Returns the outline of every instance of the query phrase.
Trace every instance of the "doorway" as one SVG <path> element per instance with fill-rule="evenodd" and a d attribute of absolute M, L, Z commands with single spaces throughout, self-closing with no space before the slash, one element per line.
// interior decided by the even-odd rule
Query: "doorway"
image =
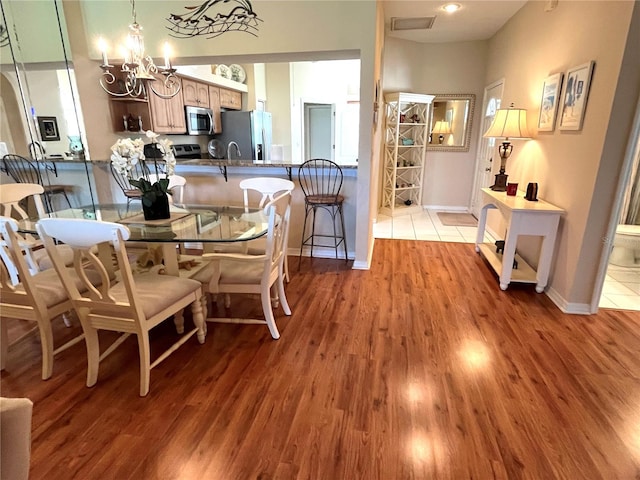
<path fill-rule="evenodd" d="M 612 212 L 606 245 L 600 267 L 597 283 L 600 287 L 595 290 L 590 310 L 595 313 L 599 307 L 640 311 L 640 236 L 636 235 L 640 227 L 640 100 L 636 108 L 634 125 L 629 138 L 622 172 L 619 181 L 616 202 Z M 623 231 L 622 236 L 619 231 Z"/>
<path fill-rule="evenodd" d="M 304 102 L 303 106 L 304 112 L 303 118 L 304 124 L 304 154 L 306 159 L 321 158 L 335 160 L 335 104 L 313 103 Z"/>
<path fill-rule="evenodd" d="M 504 84 L 504 80 L 502 79 L 491 84 L 485 88 L 481 121 L 481 127 L 479 131 L 479 145 L 476 163 L 476 171 L 470 211 L 478 219 L 482 205 L 482 194 L 481 189 L 492 185 L 492 161 L 495 150 L 495 138 L 484 138 L 483 133 L 487 131 L 492 122 L 496 112 L 500 107 Z"/>

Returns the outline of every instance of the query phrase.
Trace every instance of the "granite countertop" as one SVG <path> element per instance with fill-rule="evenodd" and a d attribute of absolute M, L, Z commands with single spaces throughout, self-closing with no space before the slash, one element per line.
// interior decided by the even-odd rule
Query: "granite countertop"
<path fill-rule="evenodd" d="M 286 168 L 299 167 L 301 163 L 295 163 L 285 161 L 237 160 L 216 159 L 208 158 L 203 158 L 199 159 L 177 159 L 177 165 L 211 166 L 224 167 L 261 167 Z M 84 160 L 59 157 L 47 158 L 46 161 L 60 163 L 84 163 Z M 342 164 L 339 166 L 343 169 L 357 169 L 357 163 Z M 86 160 L 90 163 L 110 163 L 111 159 L 91 159 L 93 160 Z"/>
<path fill-rule="evenodd" d="M 196 159 L 182 160 L 178 159 L 177 164 L 180 165 L 198 165 L 207 166 L 207 165 L 223 167 L 271 167 L 286 168 L 299 167 L 302 163 L 294 163 L 290 161 L 251 160 L 240 160 L 234 159 L 232 160 L 222 159 L 202 158 L 200 159 Z M 353 164 L 343 164 L 339 166 L 344 169 L 357 169 L 357 164 Z"/>

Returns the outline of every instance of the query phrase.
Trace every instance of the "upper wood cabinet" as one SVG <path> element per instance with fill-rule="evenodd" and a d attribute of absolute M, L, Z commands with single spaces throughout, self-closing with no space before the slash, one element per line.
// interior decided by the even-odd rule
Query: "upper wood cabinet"
<path fill-rule="evenodd" d="M 237 110 L 241 110 L 242 106 L 242 96 L 241 92 L 230 90 L 224 88 L 220 88 L 220 106 L 224 108 L 232 109 Z"/>
<path fill-rule="evenodd" d="M 221 133 L 222 131 L 221 119 L 220 98 L 220 89 L 221 88 L 209 85 L 209 95 L 210 107 L 213 112 L 214 120 L 214 133 Z"/>
<path fill-rule="evenodd" d="M 184 105 L 209 108 L 209 86 L 207 83 L 195 81 L 190 79 L 182 78 L 182 86 Z"/>
<path fill-rule="evenodd" d="M 183 134 L 187 132 L 184 105 L 209 108 L 213 111 L 215 123 L 214 133 L 222 133 L 221 113 L 222 109 L 242 110 L 242 92 L 229 89 L 207 82 L 180 76 L 182 85 L 181 93 L 170 98 L 164 98 L 155 94 L 149 89 L 147 98 L 111 97 L 110 101 L 112 124 L 115 132 L 127 132 L 127 120 L 130 114 L 142 127 L 141 131 L 150 129 L 159 134 Z M 170 94 L 163 84 L 163 78 L 159 76 L 158 81 L 153 82 L 153 89 L 164 95 Z"/>
<path fill-rule="evenodd" d="M 149 91 L 149 103 L 154 133 L 177 134 L 182 134 L 186 133 L 186 122 L 183 98 L 180 94 L 170 98 L 162 98 Z M 155 82 L 154 89 L 162 94 L 168 94 L 169 92 L 161 82 Z"/>

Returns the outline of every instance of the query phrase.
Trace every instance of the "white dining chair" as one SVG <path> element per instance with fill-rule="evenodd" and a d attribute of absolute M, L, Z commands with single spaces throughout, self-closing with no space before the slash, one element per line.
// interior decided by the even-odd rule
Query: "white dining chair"
<path fill-rule="evenodd" d="M 130 234 L 129 228 L 121 224 L 91 220 L 53 218 L 39 220 L 37 229 L 68 292 L 71 302 L 79 317 L 84 331 L 88 360 L 87 386 L 95 386 L 98 376 L 99 364 L 131 334 L 137 335 L 140 365 L 140 396 L 145 396 L 149 393 L 150 371 L 191 338 L 195 334 L 200 344 L 204 343 L 206 331 L 201 300 L 201 283 L 190 279 L 150 272 L 133 275 L 125 246 Z M 100 272 L 101 284 L 98 288 L 86 283 L 87 293 L 80 292 L 72 280 L 55 248 L 54 239 L 69 245 L 74 250 L 74 267 L 83 279 L 91 271 Z M 151 363 L 149 331 L 174 315 L 174 321 L 179 338 Z M 113 282 L 108 273 L 110 269 L 93 250 L 100 244 L 110 244 L 115 252 L 120 282 Z M 123 333 L 101 355 L 98 337 L 99 329 Z M 194 328 L 185 333 L 183 311 L 190 304 Z M 110 256 L 103 261 L 111 262 Z"/>
<path fill-rule="evenodd" d="M 184 203 L 184 192 L 187 182 L 186 178 L 179 175 L 173 174 L 168 177 L 169 183 L 168 187 L 172 193 L 169 197 L 169 201 L 172 205 L 175 203 L 181 205 Z M 150 183 L 154 183 L 160 178 L 164 178 L 167 176 L 163 174 L 157 174 L 151 173 L 148 175 Z"/>
<path fill-rule="evenodd" d="M 270 201 L 274 199 L 275 195 L 281 192 L 288 192 L 292 193 L 295 188 L 295 184 L 290 180 L 274 177 L 255 177 L 242 180 L 239 185 L 243 192 L 244 207 L 247 208 L 251 205 L 250 199 L 251 191 L 258 192 L 261 196 L 258 205 L 261 209 Z M 247 249 L 246 253 L 251 253 L 256 254 L 265 252 L 265 245 L 263 239 L 258 239 L 250 242 L 246 245 Z M 285 279 L 288 283 L 290 280 L 288 264 L 288 258 L 286 254 L 288 247 L 288 231 L 287 229 L 285 240 L 285 252 L 284 265 Z"/>
<path fill-rule="evenodd" d="M 32 271 L 29 266 L 21 244 L 22 238 L 19 234 L 17 220 L 7 217 L 0 217 L 0 247 L 2 261 L 0 264 L 0 369 L 5 370 L 9 345 L 8 341 L 6 319 L 26 320 L 37 323 L 42 353 L 42 380 L 52 377 L 54 356 L 82 340 L 82 335 L 76 337 L 55 349 L 51 322 L 71 310 L 72 306 L 66 291 L 54 269 Z M 16 284 L 10 277 L 10 271 L 15 271 L 19 280 Z M 69 277 L 79 288 L 77 276 L 69 272 Z M 89 275 L 89 280 L 95 283 L 99 282 L 95 275 Z"/>
<path fill-rule="evenodd" d="M 42 198 L 45 189 L 40 184 L 28 183 L 12 183 L 3 185 L 0 189 L 0 197 L 1 215 L 18 219 L 26 219 L 31 217 L 25 208 L 34 208 L 38 218 L 42 218 L 46 215 Z M 51 268 L 52 264 L 40 240 L 31 235 L 19 235 L 19 243 L 24 252 L 29 271 L 33 274 L 41 270 Z M 66 246 L 60 244 L 57 248 L 68 266 L 72 261 L 72 251 Z M 8 271 L 14 285 L 18 283 L 17 271 Z M 12 262 L 4 262 L 8 265 Z M 0 255 L 4 254 L 0 250 Z"/>
<path fill-rule="evenodd" d="M 276 339 L 280 337 L 272 309 L 280 303 L 286 316 L 292 314 L 286 298 L 284 287 L 284 260 L 286 252 L 286 234 L 290 220 L 291 206 L 291 192 L 283 192 L 265 205 L 265 212 L 268 216 L 268 228 L 265 253 L 258 255 L 239 253 L 207 253 L 202 255 L 210 261 L 209 265 L 195 274 L 193 278 L 201 282 L 205 291 L 210 294 L 260 294 L 264 319 L 224 318 L 207 318 L 207 321 L 225 323 L 267 324 L 272 338 Z M 271 298 L 271 289 L 275 289 L 276 301 Z M 207 302 L 203 297 L 203 305 Z"/>

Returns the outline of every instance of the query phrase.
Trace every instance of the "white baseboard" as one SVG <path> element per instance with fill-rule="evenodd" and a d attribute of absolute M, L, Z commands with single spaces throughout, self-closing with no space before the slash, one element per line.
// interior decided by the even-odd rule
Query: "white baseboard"
<path fill-rule="evenodd" d="M 313 256 L 317 258 L 336 258 L 336 252 L 334 248 L 331 248 L 314 246 Z M 300 251 L 299 247 L 297 248 L 287 248 L 287 256 L 294 256 L 298 257 L 300 255 Z M 311 251 L 310 247 L 304 247 L 302 252 L 302 256 L 309 257 Z M 338 259 L 345 260 L 344 253 L 344 249 L 339 247 L 338 254 Z M 355 252 L 348 252 L 348 259 L 352 259 L 355 258 Z"/>
<path fill-rule="evenodd" d="M 465 212 L 465 213 L 469 212 L 469 210 L 468 206 L 457 206 L 437 205 L 423 205 L 423 209 L 434 210 L 452 212 Z"/>
<path fill-rule="evenodd" d="M 560 310 L 564 313 L 570 314 L 585 315 L 589 315 L 593 313 L 590 308 L 590 304 L 584 303 L 575 303 L 567 302 L 557 291 L 550 287 L 545 293 Z"/>

